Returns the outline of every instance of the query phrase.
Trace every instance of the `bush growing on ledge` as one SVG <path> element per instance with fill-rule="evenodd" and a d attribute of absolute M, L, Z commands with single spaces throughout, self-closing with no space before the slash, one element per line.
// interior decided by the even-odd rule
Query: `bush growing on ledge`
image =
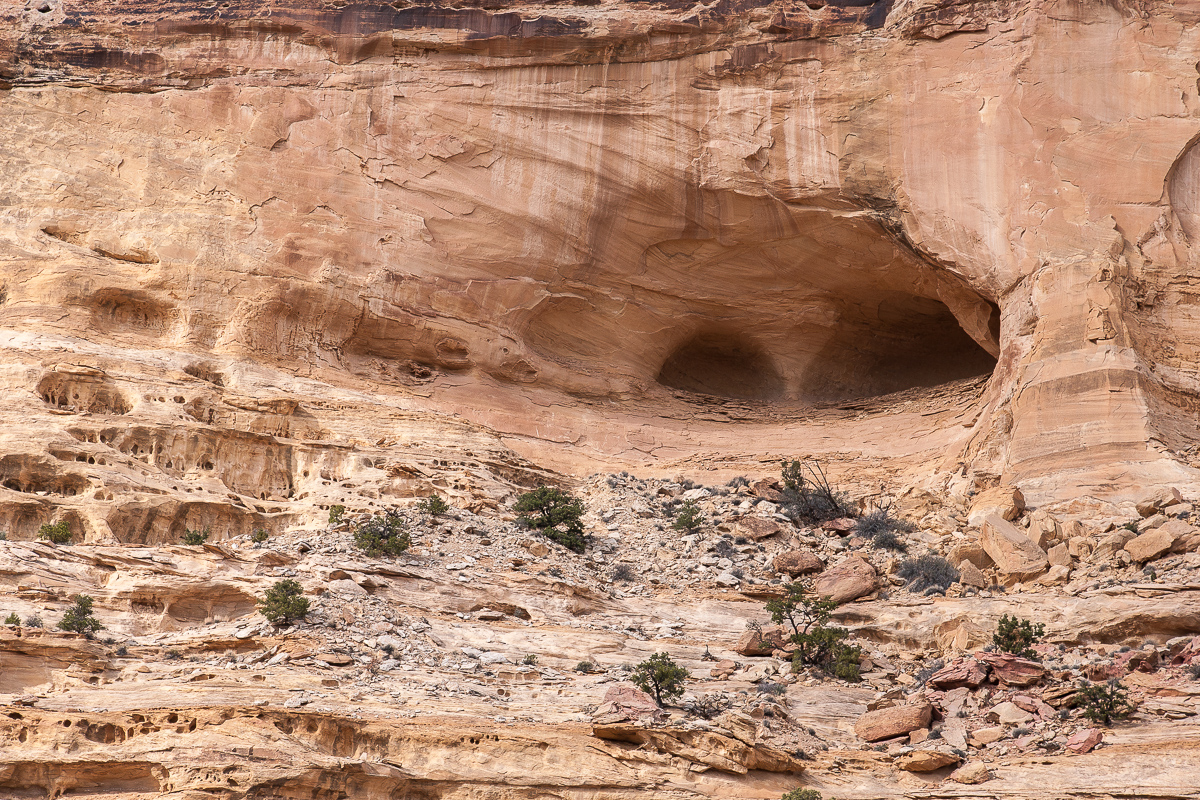
<path fill-rule="evenodd" d="M 918 557 L 905 559 L 899 566 L 897 573 L 900 578 L 905 580 L 910 591 L 927 595 L 936 594 L 944 594 L 947 589 L 960 578 L 959 570 L 944 558 L 930 554 L 926 554 Z"/>
<path fill-rule="evenodd" d="M 419 512 L 433 517 L 439 516 L 449 511 L 450 507 L 446 501 L 436 494 L 432 494 L 427 497 L 422 499 L 418 502 L 417 507 Z"/>
<path fill-rule="evenodd" d="M 676 664 L 666 652 L 657 652 L 634 668 L 631 679 L 639 689 L 653 695 L 658 705 L 663 708 L 665 701 L 677 700 L 684 692 L 684 683 L 690 676 L 688 670 Z"/>
<path fill-rule="evenodd" d="M 43 622 L 39 615 L 34 614 L 26 617 L 24 621 L 24 626 L 32 628 L 43 628 Z"/>
<path fill-rule="evenodd" d="M 1045 634 L 1045 625 L 1040 623 L 1034 625 L 1030 621 L 1005 614 L 1001 618 L 996 632 L 993 636 L 992 642 L 997 651 L 1028 659 L 1037 659 L 1037 654 L 1031 646 L 1041 641 Z"/>
<path fill-rule="evenodd" d="M 766 609 L 775 623 L 791 629 L 789 640 L 794 647 L 793 670 L 798 671 L 804 666 L 815 666 L 826 670 L 841 679 L 854 682 L 860 680 L 859 671 L 860 649 L 843 641 L 850 635 L 846 629 L 827 625 L 837 604 L 834 600 L 814 598 L 803 583 L 794 582 L 783 585 L 784 596 L 767 602 Z"/>
<path fill-rule="evenodd" d="M 339 525 L 343 520 L 346 508 L 342 505 L 332 505 L 329 509 L 328 521 L 330 525 Z"/>
<path fill-rule="evenodd" d="M 206 528 L 202 530 L 196 530 L 186 529 L 182 537 L 182 544 L 189 546 L 198 546 L 202 545 L 207 541 L 211 534 L 211 528 Z"/>
<path fill-rule="evenodd" d="M 268 532 L 264 529 L 260 528 L 254 530 L 251 535 L 250 540 L 255 546 L 260 546 L 267 541 L 269 537 Z"/>
<path fill-rule="evenodd" d="M 303 590 L 299 583 L 292 579 L 286 579 L 277 582 L 269 589 L 264 597 L 258 601 L 259 612 L 272 623 L 276 625 L 280 625 L 305 616 L 309 609 L 309 601 L 303 597 Z"/>
<path fill-rule="evenodd" d="M 822 800 L 822 795 L 817 790 L 809 789 L 796 788 L 784 794 L 781 800 Z"/>
<path fill-rule="evenodd" d="M 849 505 L 845 498 L 832 487 L 819 462 L 807 460 L 784 460 L 782 468 L 782 504 L 784 513 L 797 522 L 818 522 L 850 515 Z"/>
<path fill-rule="evenodd" d="M 4 623 L 6 625 L 20 625 L 21 621 L 19 617 L 15 612 L 12 612 L 5 618 Z"/>
<path fill-rule="evenodd" d="M 686 530 L 690 532 L 697 530 L 704 523 L 704 516 L 695 502 L 691 500 L 686 500 L 682 505 L 672 525 L 672 529 L 677 530 Z"/>
<path fill-rule="evenodd" d="M 916 527 L 907 521 L 893 516 L 888 508 L 880 508 L 858 519 L 855 525 L 855 534 L 870 541 L 873 548 L 902 552 L 907 551 L 907 546 L 900 534 L 912 533 Z"/>
<path fill-rule="evenodd" d="M 1128 699 L 1118 680 L 1114 678 L 1103 684 L 1086 684 L 1076 695 L 1072 704 L 1076 707 L 1081 708 L 1085 717 L 1093 722 L 1109 726 L 1115 721 L 1125 719 L 1132 715 L 1135 709 Z"/>
<path fill-rule="evenodd" d="M 556 488 L 543 486 L 519 496 L 513 508 L 518 514 L 518 522 L 538 530 L 541 534 L 572 551 L 582 553 L 586 551 L 587 541 L 581 518 L 585 510 L 582 501 Z"/>
<path fill-rule="evenodd" d="M 74 602 L 73 606 L 67 610 L 63 618 L 58 625 L 60 629 L 85 635 L 90 640 L 96 631 L 103 629 L 103 625 L 92 615 L 93 599 L 88 595 L 76 594 L 71 598 Z"/>
<path fill-rule="evenodd" d="M 37 538 L 41 540 L 47 540 L 56 545 L 70 544 L 72 538 L 72 534 L 70 530 L 69 525 L 66 520 L 62 520 L 53 524 L 44 524 L 40 526 Z"/>
<path fill-rule="evenodd" d="M 405 552 L 411 545 L 411 538 L 404 520 L 396 511 L 390 509 L 381 514 L 375 515 L 355 525 L 353 538 L 355 545 L 370 557 L 395 556 Z"/>

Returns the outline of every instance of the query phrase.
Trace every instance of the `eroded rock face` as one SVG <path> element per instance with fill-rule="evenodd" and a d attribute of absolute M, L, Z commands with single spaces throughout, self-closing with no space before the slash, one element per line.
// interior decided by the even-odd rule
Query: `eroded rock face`
<path fill-rule="evenodd" d="M 1196 433 L 1182 399 L 1200 385 L 1188 348 L 1195 337 L 1187 275 L 1196 231 L 1193 10 L 1183 5 L 1157 8 L 1138 23 L 1109 6 L 948 3 L 743 3 L 694 15 L 664 7 L 497 7 L 435 11 L 368 2 L 337 7 L 315 2 L 229 3 L 212 12 L 184 3 L 46 6 L 0 3 L 0 146 L 4 146 L 0 307 L 5 364 L 7 451 L 33 460 L 52 451 L 56 467 L 4 466 L 0 521 L 19 537 L 72 508 L 94 539 L 168 540 L 181 525 L 268 526 L 348 498 L 334 484 L 385 497 L 429 490 L 429 478 L 395 443 L 435 439 L 463 454 L 463 489 L 485 503 L 501 491 L 477 474 L 533 470 L 522 458 L 583 471 L 599 462 L 706 453 L 717 440 L 750 456 L 775 447 L 779 413 L 913 390 L 912 398 L 947 397 L 962 416 L 913 412 L 879 422 L 806 416 L 794 433 L 831 453 L 875 448 L 949 470 L 937 478 L 958 492 L 1004 479 L 1035 505 L 1085 492 L 1122 496 L 1138 485 L 1193 484 L 1195 475 L 1175 455 Z M 220 445 L 234 430 L 264 478 L 246 478 Z M 713 405 L 757 424 L 731 437 L 728 413 L 691 421 Z M 866 410 L 893 409 L 896 399 L 866 401 Z M 206 480 L 187 498 L 177 484 Z"/>

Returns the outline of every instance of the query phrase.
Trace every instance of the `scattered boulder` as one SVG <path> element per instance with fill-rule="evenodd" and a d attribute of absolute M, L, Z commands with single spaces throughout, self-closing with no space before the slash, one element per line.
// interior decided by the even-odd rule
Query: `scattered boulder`
<path fill-rule="evenodd" d="M 820 523 L 820 527 L 828 533 L 835 534 L 844 534 L 854 529 L 856 525 L 856 520 L 846 517 L 841 517 Z"/>
<path fill-rule="evenodd" d="M 973 658 L 959 658 L 932 675 L 928 680 L 929 685 L 938 689 L 953 689 L 961 687 L 976 688 L 986 680 L 988 675 L 988 667 Z"/>
<path fill-rule="evenodd" d="M 1070 567 L 1072 563 L 1072 558 L 1067 543 L 1061 543 L 1050 548 L 1048 552 L 1048 561 L 1051 566 L 1061 566 Z"/>
<path fill-rule="evenodd" d="M 921 773 L 930 772 L 946 767 L 958 765 L 961 760 L 958 756 L 951 753 L 929 750 L 918 750 L 898 756 L 894 763 L 901 769 L 911 772 Z"/>
<path fill-rule="evenodd" d="M 1144 496 L 1136 504 L 1136 510 L 1142 517 L 1147 518 L 1170 506 L 1182 503 L 1183 499 L 1178 490 L 1174 488 L 1160 488 Z"/>
<path fill-rule="evenodd" d="M 778 626 L 767 626 L 760 628 L 749 628 L 742 633 L 733 649 L 737 653 L 744 656 L 767 656 L 778 650 L 787 649 L 790 645 L 782 628 Z"/>
<path fill-rule="evenodd" d="M 981 543 L 984 550 L 996 564 L 1006 582 L 1024 582 L 1040 576 L 1048 568 L 1049 564 L 1046 553 L 1013 525 L 995 513 L 984 519 L 981 529 Z"/>
<path fill-rule="evenodd" d="M 987 717 L 1004 725 L 1015 726 L 1031 722 L 1034 716 L 1011 701 L 1006 701 L 992 707 L 987 713 Z"/>
<path fill-rule="evenodd" d="M 593 725 L 601 727 L 627 721 L 644 720 L 655 722 L 663 722 L 670 716 L 661 709 L 649 694 L 631 686 L 617 685 L 609 688 L 593 715 Z"/>
<path fill-rule="evenodd" d="M 974 497 L 968 517 L 968 524 L 972 526 L 979 526 L 986 517 L 995 514 L 1007 521 L 1015 520 L 1023 513 L 1026 507 L 1022 492 L 1018 488 L 1009 486 L 1001 486 L 984 490 Z"/>
<path fill-rule="evenodd" d="M 1007 732 L 1005 728 L 1000 726 L 977 729 L 971 733 L 971 739 L 976 743 L 980 745 L 990 744 L 999 741 L 1004 738 Z"/>
<path fill-rule="evenodd" d="M 981 652 L 975 654 L 975 658 L 989 667 L 992 675 L 1001 685 L 1021 687 L 1030 686 L 1043 680 L 1047 674 L 1044 666 L 1038 662 L 1005 653 L 991 653 Z"/>
<path fill-rule="evenodd" d="M 781 553 L 776 556 L 773 562 L 773 569 L 778 573 L 784 573 L 794 578 L 798 576 L 822 571 L 826 565 L 813 551 L 803 550 L 795 550 Z"/>
<path fill-rule="evenodd" d="M 951 774 L 950 778 L 955 782 L 966 785 L 974 785 L 986 782 L 993 777 L 989 769 L 985 764 L 978 762 L 974 762 L 963 766 Z"/>
<path fill-rule="evenodd" d="M 963 559 L 959 564 L 959 580 L 963 585 L 978 588 L 985 588 L 989 585 L 989 581 L 982 571 L 967 559 Z"/>
<path fill-rule="evenodd" d="M 854 728 L 856 735 L 865 741 L 874 742 L 905 735 L 915 730 L 929 726 L 932 716 L 932 707 L 928 702 L 916 704 L 895 706 L 865 713 L 856 722 Z"/>
<path fill-rule="evenodd" d="M 752 493 L 756 496 L 776 503 L 781 502 L 783 499 L 778 482 L 768 478 L 764 478 L 752 484 L 750 488 Z"/>
<path fill-rule="evenodd" d="M 1152 529 L 1125 543 L 1124 549 L 1136 563 L 1141 563 L 1156 559 L 1168 552 L 1174 544 L 1175 540 L 1174 534 L 1164 526 Z"/>
<path fill-rule="evenodd" d="M 777 534 L 784 530 L 784 526 L 776 520 L 767 517 L 753 516 L 746 516 L 739 519 L 735 525 L 735 534 L 742 537 L 755 541 L 763 539 Z"/>
<path fill-rule="evenodd" d="M 878 588 L 878 577 L 874 567 L 862 556 L 855 555 L 835 566 L 824 571 L 814 582 L 814 591 L 816 595 L 829 598 L 840 604 L 852 601 L 870 594 Z"/>
<path fill-rule="evenodd" d="M 946 558 L 952 563 L 960 563 L 964 560 L 968 561 L 980 570 L 991 568 L 996 564 L 986 552 L 978 541 L 965 541 L 952 546 Z"/>
<path fill-rule="evenodd" d="M 1103 732 L 1096 728 L 1089 728 L 1080 730 L 1068 737 L 1065 746 L 1067 750 L 1077 754 L 1081 754 L 1089 752 L 1103 741 Z"/>

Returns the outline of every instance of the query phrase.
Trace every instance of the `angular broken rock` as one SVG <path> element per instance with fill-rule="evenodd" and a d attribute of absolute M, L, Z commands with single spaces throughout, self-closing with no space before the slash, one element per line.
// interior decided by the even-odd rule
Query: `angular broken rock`
<path fill-rule="evenodd" d="M 825 566 L 824 562 L 813 552 L 806 550 L 796 550 L 778 554 L 773 561 L 774 572 L 787 574 L 792 577 L 822 571 Z"/>
<path fill-rule="evenodd" d="M 856 735 L 865 741 L 874 742 L 907 734 L 921 728 L 928 727 L 932 717 L 932 707 L 928 702 L 915 704 L 895 706 L 865 713 L 856 721 L 854 728 Z"/>
<path fill-rule="evenodd" d="M 1000 486 L 982 491 L 974 497 L 968 517 L 968 524 L 972 526 L 979 526 L 987 516 L 995 514 L 1008 521 L 1016 519 L 1023 513 L 1026 507 L 1022 492 L 1018 488 L 1009 486 Z"/>
<path fill-rule="evenodd" d="M 1156 559 L 1168 552 L 1175 543 L 1175 535 L 1172 530 L 1164 526 L 1150 530 L 1125 543 L 1124 548 L 1135 562 L 1140 563 Z"/>
<path fill-rule="evenodd" d="M 921 773 L 934 771 L 942 768 L 959 764 L 961 758 L 951 753 L 928 750 L 923 751 L 915 751 L 898 756 L 894 763 L 901 769 L 911 772 Z"/>
<path fill-rule="evenodd" d="M 1146 495 L 1136 503 L 1136 511 L 1143 517 L 1149 517 L 1169 506 L 1184 502 L 1177 488 L 1161 488 Z"/>
<path fill-rule="evenodd" d="M 752 628 L 745 630 L 733 648 L 738 654 L 746 656 L 766 656 L 777 650 L 787 649 L 789 645 L 786 635 L 779 626 L 767 626 L 760 629 Z"/>
<path fill-rule="evenodd" d="M 951 774 L 950 779 L 958 783 L 968 785 L 973 785 L 985 782 L 989 780 L 993 777 L 986 764 L 975 762 L 963 766 Z"/>
<path fill-rule="evenodd" d="M 668 718 L 668 714 L 661 709 L 649 694 L 635 687 L 617 685 L 608 689 L 601 704 L 597 708 L 593 715 L 593 724 L 601 726 L 609 725 L 625 721 L 642 720 L 661 722 Z"/>
<path fill-rule="evenodd" d="M 1033 579 L 1045 572 L 1049 565 L 1046 553 L 1012 524 L 995 514 L 984 518 L 981 529 L 981 544 L 987 554 L 995 563 L 1007 582 L 1021 582 Z"/>
<path fill-rule="evenodd" d="M 961 563 L 965 559 L 981 570 L 995 566 L 994 562 L 977 541 L 964 541 L 953 546 L 946 557 L 953 564 Z"/>
<path fill-rule="evenodd" d="M 814 593 L 820 597 L 828 597 L 840 604 L 854 600 L 872 593 L 878 588 L 878 577 L 874 567 L 863 557 L 856 555 L 831 568 L 827 569 L 813 582 Z"/>
<path fill-rule="evenodd" d="M 1081 754 L 1089 752 L 1103 741 L 1103 733 L 1097 728 L 1081 729 L 1067 738 L 1065 746 L 1067 750 L 1077 754 Z"/>
<path fill-rule="evenodd" d="M 970 561 L 964 558 L 959 564 L 959 580 L 963 585 L 978 588 L 987 588 L 989 582 L 983 572 Z"/>
<path fill-rule="evenodd" d="M 935 688 L 942 689 L 952 689 L 962 687 L 976 688 L 987 679 L 988 667 L 973 658 L 960 658 L 936 672 L 928 679 L 928 683 Z"/>
<path fill-rule="evenodd" d="M 1011 701 L 1005 701 L 994 706 L 987 712 L 987 717 L 1004 725 L 1020 725 L 1032 721 L 1034 716 Z"/>
<path fill-rule="evenodd" d="M 348 655 L 341 653 L 331 653 L 320 653 L 315 655 L 314 659 L 332 666 L 346 666 L 353 663 L 353 659 Z"/>
<path fill-rule="evenodd" d="M 772 519 L 766 517 L 748 516 L 739 519 L 735 525 L 735 534 L 755 541 L 775 535 L 784 530 L 784 526 Z"/>
<path fill-rule="evenodd" d="M 1044 679 L 1046 675 L 1046 669 L 1038 662 L 1005 653 L 991 653 L 981 652 L 975 654 L 975 658 L 989 667 L 993 678 L 1003 685 L 1021 687 L 1033 685 Z"/>

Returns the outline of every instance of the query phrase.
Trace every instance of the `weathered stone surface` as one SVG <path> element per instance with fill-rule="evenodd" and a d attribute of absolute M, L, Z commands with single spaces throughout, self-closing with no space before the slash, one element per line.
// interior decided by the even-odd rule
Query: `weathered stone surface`
<path fill-rule="evenodd" d="M 961 767 L 950 775 L 951 780 L 961 784 L 970 785 L 981 784 L 993 778 L 992 774 L 986 764 L 979 762 L 972 762 Z"/>
<path fill-rule="evenodd" d="M 957 564 L 963 561 L 968 561 L 980 570 L 991 568 L 996 565 L 978 541 L 964 541 L 953 546 L 947 554 L 947 558 L 952 564 Z"/>
<path fill-rule="evenodd" d="M 906 771 L 919 773 L 930 772 L 947 767 L 958 765 L 962 759 L 952 753 L 928 750 L 918 750 L 898 756 L 895 762 L 896 766 Z"/>
<path fill-rule="evenodd" d="M 1013 582 L 1029 580 L 1042 574 L 1049 566 L 1046 553 L 1014 526 L 994 513 L 984 519 L 981 529 L 981 546 L 994 562 L 1006 581 Z"/>
<path fill-rule="evenodd" d="M 1125 543 L 1124 549 L 1136 563 L 1143 563 L 1158 558 L 1168 552 L 1175 543 L 1175 535 L 1169 530 L 1165 530 L 1160 527 L 1141 534 L 1135 538 Z"/>
<path fill-rule="evenodd" d="M 777 650 L 787 649 L 790 645 L 787 641 L 787 636 L 780 626 L 764 626 L 760 629 L 749 628 L 742 632 L 733 648 L 738 654 L 746 656 L 766 656 Z"/>
<path fill-rule="evenodd" d="M 967 522 L 972 526 L 978 526 L 990 515 L 995 514 L 1007 521 L 1015 520 L 1023 513 L 1026 507 L 1024 497 L 1020 489 L 1010 486 L 1001 486 L 984 490 L 973 498 Z"/>
<path fill-rule="evenodd" d="M 986 588 L 990 583 L 984 573 L 969 560 L 964 559 L 959 564 L 959 580 L 963 585 L 979 588 Z"/>
<path fill-rule="evenodd" d="M 778 573 L 783 573 L 793 577 L 821 571 L 825 566 L 824 562 L 814 552 L 807 550 L 797 550 L 780 553 L 773 559 L 773 569 Z"/>
<path fill-rule="evenodd" d="M 1051 567 L 1058 566 L 1070 567 L 1072 563 L 1072 557 L 1067 544 L 1063 543 L 1051 547 L 1047 554 L 1048 560 Z"/>
<path fill-rule="evenodd" d="M 748 516 L 739 519 L 735 526 L 736 535 L 755 541 L 776 535 L 784 530 L 784 526 L 777 521 L 766 517 Z"/>
<path fill-rule="evenodd" d="M 1032 721 L 1033 715 L 1012 702 L 1006 701 L 991 708 L 988 712 L 988 718 L 1005 725 L 1020 725 Z"/>
<path fill-rule="evenodd" d="M 1067 750 L 1077 754 L 1081 754 L 1089 752 L 1102 742 L 1104 737 L 1103 733 L 1100 729 L 1094 728 L 1089 728 L 1080 730 L 1068 737 L 1065 746 Z"/>
<path fill-rule="evenodd" d="M 1016 686 L 1020 687 L 1034 685 L 1044 679 L 1046 672 L 1045 667 L 1038 662 L 1005 653 L 991 653 L 981 652 L 975 654 L 975 658 L 989 667 L 992 676 L 1005 686 Z"/>
<path fill-rule="evenodd" d="M 986 680 L 988 675 L 988 667 L 971 657 L 965 657 L 957 659 L 936 672 L 928 679 L 928 683 L 935 688 L 944 689 L 952 689 L 962 687 L 976 688 Z"/>
<path fill-rule="evenodd" d="M 932 706 L 926 702 L 894 706 L 865 713 L 855 722 L 854 729 L 857 736 L 865 741 L 872 742 L 897 737 L 918 729 L 928 727 L 932 713 Z"/>
<path fill-rule="evenodd" d="M 836 565 L 825 570 L 814 580 L 813 589 L 818 596 L 830 598 L 839 604 L 849 602 L 872 593 L 878 588 L 878 577 L 875 569 L 865 558 L 855 555 Z"/>
<path fill-rule="evenodd" d="M 1182 503 L 1183 499 L 1177 488 L 1170 487 L 1157 489 L 1142 496 L 1136 503 L 1136 509 L 1141 516 L 1148 518 L 1168 507 Z"/>

